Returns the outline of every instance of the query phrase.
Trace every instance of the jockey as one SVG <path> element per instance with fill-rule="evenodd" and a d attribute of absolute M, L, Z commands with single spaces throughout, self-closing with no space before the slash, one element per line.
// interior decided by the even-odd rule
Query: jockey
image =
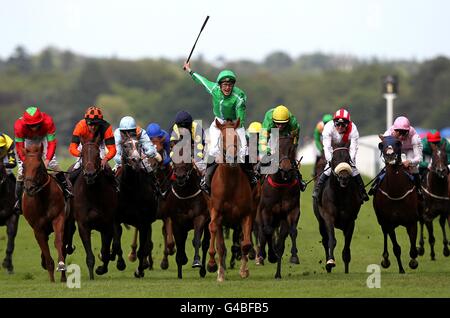
<path fill-rule="evenodd" d="M 170 136 L 165 130 L 161 129 L 160 125 L 156 123 L 150 123 L 147 127 L 146 131 L 151 141 L 155 146 L 158 151 L 158 144 L 164 149 L 162 157 L 162 162 L 164 167 L 168 167 L 171 161 L 170 154 Z"/>
<path fill-rule="evenodd" d="M 325 124 L 333 119 L 333 116 L 330 114 L 324 114 L 322 120 L 317 123 L 315 128 L 314 131 L 314 136 L 315 146 L 316 158 L 313 169 L 313 178 L 315 173 L 317 164 L 322 156 L 323 152 L 322 134 L 323 130 Z"/>
<path fill-rule="evenodd" d="M 204 158 L 205 136 L 203 128 L 196 122 L 194 122 L 192 116 L 188 112 L 184 111 L 180 111 L 176 114 L 174 124 L 171 128 L 170 137 L 170 146 L 171 150 L 173 147 L 182 137 L 179 132 L 180 128 L 185 128 L 190 132 L 191 140 L 191 155 L 198 170 L 199 170 L 203 175 L 206 169 Z M 170 154 L 172 158 L 172 151 Z"/>
<path fill-rule="evenodd" d="M 95 106 L 90 106 L 86 111 L 83 119 L 77 123 L 73 131 L 71 143 L 69 147 L 69 151 L 77 160 L 73 167 L 73 169 L 70 174 L 69 178 L 73 185 L 81 170 L 81 151 L 82 145 L 80 144 L 82 140 L 90 141 L 94 140 L 99 135 L 101 139 L 100 150 L 101 166 L 106 172 L 106 174 L 116 186 L 116 191 L 118 191 L 118 186 L 108 162 L 110 160 L 116 155 L 116 149 L 114 136 L 111 125 L 103 119 L 103 115 L 101 109 Z M 107 150 L 106 153 L 105 146 Z"/>
<path fill-rule="evenodd" d="M 16 199 L 17 199 L 15 207 L 17 213 L 21 214 L 21 203 L 23 192 L 23 162 L 25 159 L 24 148 L 27 145 L 23 145 L 31 140 L 43 142 L 45 156 L 44 163 L 45 167 L 50 169 L 59 170 L 59 165 L 56 159 L 55 155 L 57 140 L 55 135 L 56 129 L 52 117 L 45 113 L 40 111 L 38 107 L 32 106 L 27 108 L 22 117 L 18 118 L 14 124 L 15 144 L 16 144 L 15 148 L 18 159 L 18 164 L 16 188 Z M 63 172 L 58 172 L 55 176 L 57 180 L 60 184 L 63 190 L 64 195 L 66 199 L 72 197 L 71 188 L 65 177 Z"/>
<path fill-rule="evenodd" d="M 349 151 L 351 160 L 352 172 L 352 176 L 357 183 L 360 189 L 360 193 L 362 201 L 368 201 L 369 198 L 366 192 L 362 178 L 356 167 L 356 157 L 358 146 L 359 133 L 356 124 L 351 121 L 349 112 L 342 108 L 334 112 L 333 120 L 325 124 L 322 134 L 323 142 L 323 150 L 327 164 L 324 171 L 320 176 L 319 181 L 317 182 L 312 195 L 314 199 L 318 199 L 323 189 L 325 183 L 331 173 L 330 164 L 333 152 L 332 143 L 345 142 L 350 141 Z"/>
<path fill-rule="evenodd" d="M 253 154 L 255 151 L 257 156 L 258 144 L 260 136 L 260 135 L 262 128 L 262 124 L 259 122 L 255 121 L 250 124 L 247 129 L 246 136 L 247 141 L 249 148 L 249 156 L 251 152 Z M 257 149 L 253 149 L 254 146 Z M 252 159 L 254 158 L 250 158 L 248 160 Z M 254 141 L 256 143 L 254 144 L 253 144 Z M 252 162 L 252 163 L 256 163 L 257 162 Z M 246 160 L 247 162 L 247 158 L 246 156 Z M 250 142 L 252 142 L 252 143 L 251 145 Z M 257 161 L 257 157 L 256 160 Z"/>
<path fill-rule="evenodd" d="M 126 116 L 121 119 L 119 124 L 119 128 L 115 129 L 114 134 L 115 143 L 117 152 L 114 158 L 116 164 L 113 170 L 115 171 L 121 167 L 122 163 L 122 147 L 121 142 L 123 134 L 131 134 L 137 137 L 140 145 L 143 150 L 145 156 L 149 158 L 155 158 L 159 161 L 161 161 L 161 157 L 152 143 L 145 130 L 138 126 L 134 118 L 130 116 Z"/>
<path fill-rule="evenodd" d="M 421 139 L 423 149 L 422 154 L 423 158 L 419 165 L 419 171 L 421 176 L 423 176 L 425 171 L 428 169 L 431 160 L 432 152 L 430 144 L 435 144 L 439 149 L 445 143 L 445 150 L 447 154 L 447 164 L 450 165 L 450 144 L 446 138 L 441 138 L 440 132 L 434 129 L 428 132 L 426 138 Z"/>
<path fill-rule="evenodd" d="M 422 144 L 421 139 L 414 128 L 410 124 L 408 118 L 401 116 L 396 118 L 393 124 L 384 134 L 384 136 L 392 136 L 400 140 L 402 144 L 401 151 L 405 158 L 402 158 L 402 163 L 405 167 L 413 176 L 415 185 L 419 196 L 419 200 L 423 199 L 421 188 L 421 181 L 418 168 L 419 164 L 422 160 Z M 377 178 L 369 192 L 370 196 L 375 193 L 382 178 Z"/>
<path fill-rule="evenodd" d="M 6 133 L 0 133 L 0 161 L 3 161 L 3 164 L 6 169 L 7 175 L 11 177 L 15 177 L 14 176 L 12 169 L 16 167 L 17 164 L 14 150 L 15 146 L 13 139 L 9 137 Z"/>
<path fill-rule="evenodd" d="M 204 192 L 209 193 L 211 180 L 217 164 L 214 160 L 211 164 L 211 159 L 222 155 L 220 152 L 220 141 L 221 131 L 216 127 L 215 120 L 216 118 L 221 124 L 228 120 L 234 121 L 240 118 L 240 127 L 235 130 L 239 137 L 240 143 L 240 148 L 238 157 L 238 161 L 242 164 L 241 166 L 248 177 L 252 188 L 257 183 L 257 179 L 254 173 L 252 165 L 245 163 L 245 157 L 248 152 L 245 134 L 246 106 L 247 95 L 241 89 L 235 86 L 236 76 L 231 70 L 222 70 L 218 76 L 216 82 L 212 82 L 190 69 L 190 63 L 185 63 L 184 68 L 192 77 L 194 81 L 204 86 L 209 94 L 212 96 L 214 118 L 209 129 L 209 136 L 210 142 L 206 172 L 204 177 L 201 182 L 201 187 Z"/>
<path fill-rule="evenodd" d="M 265 115 L 264 120 L 262 124 L 262 131 L 259 138 L 259 150 L 262 155 L 271 154 L 270 139 L 271 129 L 275 128 L 279 129 L 279 136 L 285 136 L 289 135 L 294 137 L 294 144 L 296 148 L 298 146 L 298 142 L 300 130 L 300 126 L 295 116 L 289 111 L 287 107 L 283 105 L 280 105 L 276 107 L 268 110 Z M 306 189 L 306 185 L 303 180 L 296 161 L 293 162 L 298 175 L 298 180 L 301 181 L 300 186 L 301 191 L 304 191 Z"/>

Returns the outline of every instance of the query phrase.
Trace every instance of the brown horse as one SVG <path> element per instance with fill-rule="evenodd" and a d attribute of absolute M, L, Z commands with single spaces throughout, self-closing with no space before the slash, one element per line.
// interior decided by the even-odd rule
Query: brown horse
<path fill-rule="evenodd" d="M 101 164 L 99 144 L 101 139 L 98 137 L 93 141 L 89 141 L 81 140 L 82 146 L 81 156 L 82 164 L 82 174 L 75 181 L 73 189 L 74 198 L 72 200 L 71 210 L 78 225 L 79 234 L 86 252 L 86 262 L 89 272 L 90 280 L 94 279 L 93 271 L 95 260 L 91 244 L 91 230 L 98 230 L 101 234 L 101 257 L 103 264 L 96 269 L 96 273 L 99 275 L 105 274 L 108 270 L 108 264 L 110 260 L 110 248 L 114 232 L 114 223 L 117 211 L 118 201 L 118 196 L 115 187 L 107 173 L 113 173 L 105 170 L 109 168 L 102 169 Z M 120 253 L 113 251 L 114 255 Z"/>
<path fill-rule="evenodd" d="M 211 236 L 209 249 L 210 259 L 208 263 L 208 271 L 213 272 L 217 269 L 217 264 L 215 258 L 216 250 L 215 245 L 217 242 L 217 249 L 219 256 L 218 276 L 217 280 L 220 282 L 224 281 L 225 255 L 225 245 L 222 224 L 233 227 L 240 223 L 242 231 L 240 276 L 245 279 L 249 274 L 248 265 L 248 253 L 251 247 L 251 232 L 256 210 L 254 207 L 252 191 L 248 178 L 243 170 L 237 162 L 238 150 L 238 137 L 235 129 L 241 124 L 239 119 L 234 123 L 229 120 L 222 124 L 216 120 L 216 126 L 221 130 L 221 143 L 224 150 L 223 158 L 218 158 L 220 161 L 212 178 L 211 187 L 211 194 L 209 202 L 209 208 L 211 220 L 209 227 Z"/>
<path fill-rule="evenodd" d="M 351 252 L 350 247 L 356 219 L 358 215 L 361 205 L 359 194 L 358 186 L 351 175 L 352 171 L 350 164 L 351 162 L 349 150 L 350 142 L 333 143 L 333 153 L 330 165 L 331 174 L 324 185 L 324 189 L 321 197 L 317 200 L 313 200 L 313 204 L 314 212 L 319 224 L 319 228 L 322 238 L 322 243 L 324 247 L 326 256 L 326 269 L 329 274 L 335 265 L 334 249 L 336 245 L 335 228 L 342 230 L 345 238 L 344 247 L 342 251 L 342 257 L 345 267 L 345 273 L 349 273 L 349 264 L 351 260 Z"/>
<path fill-rule="evenodd" d="M 151 236 L 151 224 L 156 220 L 157 203 L 157 199 L 152 178 L 144 160 L 140 145 L 136 135 L 122 133 L 122 138 L 121 142 L 122 150 L 122 157 L 121 155 L 122 166 L 118 173 L 120 176 L 120 188 L 118 213 L 115 224 L 117 236 L 113 242 L 113 250 L 120 251 L 118 263 L 123 261 L 121 253 L 122 249 L 120 243 L 120 239 L 122 231 L 120 223 L 123 223 L 134 226 L 139 234 L 139 249 L 136 253 L 140 263 L 134 274 L 135 278 L 140 278 L 144 277 L 144 262 L 148 257 L 150 252 Z"/>
<path fill-rule="evenodd" d="M 450 185 L 449 180 L 449 170 L 447 166 L 447 155 L 444 143 L 440 148 L 431 142 L 432 156 L 430 169 L 426 171 L 422 180 L 422 188 L 424 192 L 424 212 L 420 219 L 420 235 L 418 253 L 423 256 L 424 250 L 423 225 L 426 225 L 429 234 L 430 254 L 432 260 L 435 260 L 435 253 L 434 249 L 435 239 L 433 232 L 433 220 L 438 216 L 443 235 L 443 253 L 447 258 L 450 254 L 448 246 L 448 242 L 445 229 L 449 214 L 450 203 L 448 190 Z"/>
<path fill-rule="evenodd" d="M 268 260 L 272 263 L 277 262 L 277 267 L 275 278 L 281 278 L 281 262 L 285 247 L 285 240 L 290 232 L 292 236 L 292 253 L 291 262 L 297 263 L 298 261 L 296 242 L 297 232 L 297 226 L 300 216 L 300 188 L 296 170 L 295 160 L 296 148 L 293 142 L 294 138 L 290 136 L 279 137 L 279 145 L 278 149 L 279 159 L 279 166 L 275 173 L 268 175 L 262 186 L 261 198 L 258 206 L 257 215 L 257 219 L 261 258 L 265 258 L 265 244 L 268 243 L 269 251 Z"/>
<path fill-rule="evenodd" d="M 41 249 L 41 266 L 48 271 L 50 281 L 54 283 L 54 271 L 55 265 L 50 253 L 48 242 L 49 235 L 53 232 L 55 233 L 55 241 L 54 243 L 58 253 L 58 262 L 57 271 L 61 271 L 61 281 L 66 282 L 65 270 L 66 272 L 65 261 L 66 253 L 64 241 L 64 232 L 66 217 L 63 191 L 55 179 L 48 174 L 42 158 L 43 152 L 43 143 L 31 143 L 26 146 L 24 153 L 26 158 L 23 164 L 24 188 L 22 203 L 22 210 L 25 218 L 33 229 L 35 237 Z"/>
<path fill-rule="evenodd" d="M 169 250 L 173 250 L 173 236 L 176 244 L 176 261 L 178 269 L 178 278 L 182 279 L 182 266 L 186 264 L 188 260 L 185 250 L 186 241 L 189 230 L 194 229 L 194 237 L 192 242 L 195 251 L 192 268 L 200 268 L 199 273 L 201 277 L 205 277 L 206 273 L 205 265 L 210 236 L 208 227 L 209 223 L 209 215 L 206 196 L 199 187 L 200 179 L 199 173 L 192 162 L 184 163 L 173 163 L 173 170 L 175 179 L 165 200 L 161 201 L 161 213 L 170 219 L 165 228 L 167 235 L 166 241 Z M 203 254 L 200 262 L 199 250 L 201 246 Z"/>
<path fill-rule="evenodd" d="M 2 159 L 0 159 L 0 226 L 6 225 L 8 238 L 5 257 L 2 264 L 3 268 L 5 268 L 9 274 L 13 274 L 14 269 L 12 261 L 12 256 L 14 249 L 14 243 L 17 232 L 19 216 L 14 212 L 15 196 L 15 187 L 16 179 L 13 174 L 7 174 L 7 172 Z"/>
<path fill-rule="evenodd" d="M 378 147 L 381 151 L 386 165 L 386 172 L 379 185 L 377 192 L 374 194 L 373 205 L 378 221 L 382 229 L 384 237 L 384 242 L 383 259 L 381 264 L 384 269 L 390 266 L 389 256 L 387 248 L 387 236 L 390 236 L 393 246 L 394 255 L 396 256 L 400 273 L 405 273 L 401 260 L 401 248 L 396 239 L 395 228 L 401 225 L 406 227 L 410 241 L 410 255 L 411 259 L 409 263 L 410 268 L 415 269 L 419 266 L 416 259 L 418 255 L 416 246 L 418 214 L 418 196 L 410 176 L 401 161 L 401 142 L 392 136 L 384 136 L 379 135 L 382 140 Z"/>

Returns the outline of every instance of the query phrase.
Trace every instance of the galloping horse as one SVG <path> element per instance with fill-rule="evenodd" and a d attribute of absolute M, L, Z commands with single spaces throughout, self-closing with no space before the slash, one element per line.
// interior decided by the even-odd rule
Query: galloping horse
<path fill-rule="evenodd" d="M 17 232 L 19 216 L 14 212 L 15 194 L 14 196 L 16 179 L 13 174 L 7 174 L 6 169 L 3 163 L 3 160 L 0 160 L 0 226 L 6 225 L 8 238 L 5 258 L 4 259 L 2 265 L 11 275 L 14 269 L 12 261 L 12 256 L 14 249 L 14 243 Z"/>
<path fill-rule="evenodd" d="M 209 215 L 206 196 L 201 190 L 199 186 L 200 178 L 199 173 L 192 162 L 173 163 L 173 171 L 175 178 L 166 200 L 161 202 L 161 213 L 170 219 L 170 223 L 166 223 L 167 246 L 169 250 L 173 250 L 173 237 L 175 238 L 176 248 L 176 261 L 178 269 L 178 278 L 182 279 L 182 266 L 186 264 L 188 260 L 185 250 L 186 241 L 189 230 L 194 229 L 194 237 L 192 243 L 194 247 L 195 251 L 192 268 L 200 268 L 199 273 L 202 278 L 206 275 L 205 263 L 206 261 L 206 255 L 209 245 L 210 236 L 208 227 L 209 223 Z M 199 249 L 201 245 L 203 253 L 200 263 Z M 203 242 L 201 239 L 203 233 Z"/>
<path fill-rule="evenodd" d="M 281 262 L 285 247 L 285 240 L 290 232 L 292 236 L 292 251 L 291 262 L 298 262 L 296 242 L 297 232 L 297 226 L 300 215 L 300 192 L 299 181 L 297 175 L 295 161 L 296 148 L 293 142 L 293 137 L 289 136 L 279 137 L 279 165 L 276 172 L 267 176 L 267 180 L 263 183 L 262 187 L 261 198 L 258 206 L 257 219 L 260 248 L 261 257 L 265 258 L 265 245 L 267 240 L 269 249 L 269 262 L 273 263 L 277 261 L 277 267 L 275 278 L 281 278 Z M 279 229 L 279 233 L 275 234 L 277 228 Z"/>
<path fill-rule="evenodd" d="M 215 245 L 217 241 L 217 249 L 219 256 L 218 276 L 217 280 L 220 282 L 224 281 L 225 254 L 225 245 L 222 224 L 229 226 L 241 225 L 242 232 L 241 251 L 242 253 L 240 271 L 240 276 L 245 279 L 249 274 L 248 265 L 248 253 L 251 247 L 251 233 L 256 211 L 253 200 L 252 190 L 247 176 L 237 162 L 238 150 L 238 137 L 235 129 L 241 124 L 239 119 L 234 123 L 228 120 L 223 124 L 216 120 L 216 125 L 221 131 L 221 145 L 224 150 L 223 155 L 223 163 L 219 163 L 212 178 L 211 185 L 211 194 L 209 202 L 209 208 L 211 220 L 209 227 L 211 236 L 209 249 L 210 259 L 208 263 L 208 272 L 214 272 L 217 268 L 215 257 L 216 250 Z"/>
<path fill-rule="evenodd" d="M 325 183 L 322 195 L 318 200 L 314 200 L 313 204 L 314 212 L 319 224 L 319 228 L 322 238 L 322 243 L 324 247 L 326 256 L 326 269 L 329 274 L 335 265 L 334 249 L 336 245 L 335 228 L 342 230 L 345 238 L 345 243 L 342 252 L 342 257 L 345 267 L 345 273 L 349 273 L 349 265 L 351 258 L 351 252 L 350 247 L 356 219 L 358 215 L 361 205 L 358 187 L 351 175 L 352 171 L 350 164 L 351 160 L 349 150 L 350 142 L 333 143 L 333 153 L 330 168 L 332 172 L 330 176 Z"/>
<path fill-rule="evenodd" d="M 435 261 L 435 253 L 434 248 L 435 238 L 433 234 L 433 220 L 438 216 L 443 235 L 443 253 L 447 258 L 450 254 L 448 246 L 448 242 L 445 229 L 447 221 L 450 223 L 449 215 L 450 201 L 448 189 L 450 185 L 449 178 L 449 170 L 447 166 L 447 156 L 444 143 L 440 148 L 431 142 L 432 155 L 431 168 L 425 172 L 422 182 L 422 188 L 424 192 L 424 212 L 420 219 L 420 234 L 418 254 L 423 255 L 424 251 L 423 226 L 425 222 L 429 235 L 429 242 L 431 250 L 431 259 Z"/>
<path fill-rule="evenodd" d="M 381 264 L 384 269 L 390 266 L 389 256 L 387 248 L 387 235 L 390 236 L 393 246 L 394 255 L 396 256 L 400 273 L 405 273 L 401 260 L 401 249 L 396 239 L 395 228 L 401 224 L 406 227 L 410 241 L 410 255 L 411 259 L 409 263 L 410 268 L 416 269 L 418 265 L 416 258 L 418 254 L 416 246 L 418 213 L 418 199 L 417 192 L 410 176 L 401 161 L 401 142 L 392 136 L 380 136 L 382 142 L 378 145 L 381 151 L 386 165 L 386 173 L 379 185 L 378 191 L 374 194 L 373 205 L 378 221 L 382 229 L 384 237 L 384 242 L 383 259 Z"/>
<path fill-rule="evenodd" d="M 53 232 L 55 233 L 55 244 L 58 254 L 58 262 L 57 271 L 61 271 L 61 281 L 66 282 L 65 270 L 66 271 L 65 263 L 66 252 L 64 240 L 64 234 L 66 217 L 63 191 L 55 179 L 48 174 L 42 159 L 43 151 L 43 143 L 31 142 L 24 149 L 25 159 L 23 163 L 24 191 L 22 202 L 22 210 L 25 218 L 33 229 L 35 237 L 41 249 L 41 266 L 48 271 L 50 281 L 54 283 L 54 269 L 55 265 L 50 253 L 48 242 L 49 235 Z"/>
<path fill-rule="evenodd" d="M 146 164 L 142 158 L 142 151 L 137 136 L 133 134 L 122 134 L 122 166 L 118 173 L 121 174 L 118 215 L 115 224 L 118 235 L 113 242 L 113 248 L 122 251 L 120 244 L 120 238 L 122 230 L 120 223 L 130 224 L 134 226 L 139 234 L 139 249 L 136 253 L 140 263 L 134 274 L 135 278 L 142 278 L 144 275 L 144 261 L 148 257 L 150 252 L 151 232 L 151 224 L 156 220 L 157 200 L 152 180 L 147 169 Z M 120 252 L 119 261 L 122 257 Z"/>
<path fill-rule="evenodd" d="M 93 141 L 89 141 L 81 140 L 82 146 L 81 156 L 82 162 L 82 174 L 76 180 L 73 189 L 74 198 L 72 200 L 71 210 L 78 225 L 79 234 L 86 252 L 86 263 L 88 267 L 90 280 L 94 279 L 93 271 L 95 260 L 91 244 L 91 232 L 93 229 L 101 232 L 101 257 L 103 264 L 96 269 L 96 273 L 99 275 L 105 274 L 108 270 L 108 264 L 110 260 L 110 249 L 111 243 L 114 233 L 114 221 L 117 213 L 118 197 L 115 187 L 111 182 L 111 178 L 106 175 L 107 172 L 101 168 L 100 149 L 99 150 L 100 139 L 100 135 Z M 113 254 L 118 253 L 118 251 L 113 251 Z"/>

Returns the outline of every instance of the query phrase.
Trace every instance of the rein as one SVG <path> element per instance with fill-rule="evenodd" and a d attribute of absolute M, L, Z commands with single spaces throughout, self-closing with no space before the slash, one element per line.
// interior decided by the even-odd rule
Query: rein
<path fill-rule="evenodd" d="M 173 187 L 172 185 L 171 189 L 172 193 L 179 199 L 182 200 L 186 200 L 191 199 L 199 195 L 202 191 L 201 189 L 200 189 L 196 192 L 193 194 L 189 196 L 183 197 L 181 196 L 177 193 L 176 192 Z"/>
<path fill-rule="evenodd" d="M 399 197 L 392 197 L 387 193 L 381 189 L 381 186 L 379 189 L 380 192 L 384 195 L 391 200 L 398 201 L 403 199 L 407 196 L 414 191 L 415 187 L 414 185 L 411 189 L 406 192 L 403 196 Z"/>
<path fill-rule="evenodd" d="M 26 191 L 26 189 L 24 189 L 26 193 L 30 195 L 31 196 L 36 194 L 43 190 L 50 182 L 51 178 L 50 175 L 47 175 L 47 180 L 43 185 L 39 186 L 40 187 L 33 191 Z"/>

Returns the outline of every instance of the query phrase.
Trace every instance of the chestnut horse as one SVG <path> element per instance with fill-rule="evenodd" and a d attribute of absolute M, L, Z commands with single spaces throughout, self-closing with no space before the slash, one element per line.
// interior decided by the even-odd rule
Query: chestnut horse
<path fill-rule="evenodd" d="M 8 239 L 7 244 L 5 257 L 1 266 L 6 269 L 8 273 L 12 274 L 14 269 L 12 261 L 12 256 L 14 249 L 14 243 L 17 232 L 19 216 L 14 212 L 15 196 L 15 187 L 16 179 L 13 174 L 7 174 L 7 172 L 2 159 L 0 159 L 0 226 L 6 225 Z"/>
<path fill-rule="evenodd" d="M 430 255 L 432 260 L 435 260 L 435 253 L 434 248 L 435 238 L 433 232 L 433 220 L 438 216 L 443 235 L 443 255 L 447 257 L 450 255 L 445 229 L 447 221 L 450 217 L 449 213 L 450 203 L 448 190 L 450 185 L 449 180 L 449 170 L 447 164 L 447 155 L 444 143 L 440 148 L 431 142 L 432 155 L 431 166 L 424 175 L 422 182 L 422 188 L 424 192 L 424 213 L 420 217 L 420 235 L 418 253 L 423 256 L 424 250 L 423 227 L 425 222 L 429 235 Z"/>
<path fill-rule="evenodd" d="M 57 271 L 61 271 L 61 281 L 65 283 L 66 279 L 65 271 L 66 271 L 65 261 L 66 253 L 64 241 L 64 233 L 66 217 L 63 191 L 55 179 L 49 175 L 42 159 L 43 153 L 43 143 L 31 142 L 26 147 L 24 151 L 25 157 L 23 164 L 24 188 L 22 203 L 22 207 L 23 215 L 33 229 L 35 237 L 41 249 L 41 266 L 48 271 L 49 277 L 51 282 L 55 282 L 54 275 L 55 265 L 50 253 L 48 242 L 49 236 L 53 231 L 55 234 L 55 239 L 54 243 L 58 253 L 58 262 Z"/>
<path fill-rule="evenodd" d="M 335 228 L 342 230 L 344 235 L 345 240 L 344 247 L 342 251 L 342 258 L 344 262 L 345 269 L 345 273 L 349 273 L 349 264 L 351 260 L 351 252 L 350 247 L 356 219 L 358 215 L 361 205 L 359 194 L 358 186 L 352 177 L 351 160 L 349 150 L 350 142 L 333 143 L 333 152 L 330 167 L 332 173 L 325 183 L 322 195 L 318 200 L 313 200 L 313 204 L 314 212 L 319 224 L 319 228 L 322 238 L 322 243 L 324 247 L 326 256 L 326 269 L 329 274 L 335 265 L 334 249 L 336 245 Z"/>
<path fill-rule="evenodd" d="M 275 278 L 281 279 L 281 262 L 285 247 L 285 241 L 289 233 L 291 233 L 292 241 L 292 250 L 291 263 L 299 263 L 296 244 L 297 230 L 297 226 L 300 216 L 300 190 L 299 181 L 297 175 L 295 160 L 296 148 L 293 142 L 294 138 L 291 136 L 284 136 L 279 138 L 279 144 L 276 148 L 279 155 L 279 166 L 275 173 L 268 175 L 262 186 L 261 198 L 258 206 L 257 219 L 261 258 L 265 258 L 265 244 L 268 243 L 269 251 L 268 260 L 272 263 L 277 262 L 277 267 Z"/>
<path fill-rule="evenodd" d="M 223 225 L 234 227 L 240 224 L 242 229 L 241 248 L 242 258 L 241 256 L 240 276 L 245 279 L 249 274 L 248 265 L 248 253 L 251 247 L 251 233 L 256 211 L 254 207 L 252 190 L 247 176 L 237 161 L 239 147 L 236 129 L 241 124 L 239 119 L 234 123 L 228 120 L 222 124 L 216 120 L 216 126 L 221 130 L 221 143 L 223 150 L 223 157 L 215 159 L 221 159 L 212 178 L 211 185 L 211 194 L 209 202 L 209 209 L 211 218 L 209 228 L 211 236 L 209 248 L 209 252 L 210 258 L 208 264 L 208 272 L 214 272 L 217 268 L 217 264 L 215 259 L 216 249 L 215 245 L 217 242 L 217 250 L 219 255 L 218 274 L 217 281 L 224 282 L 225 254 L 225 244 L 223 234 Z"/>
<path fill-rule="evenodd" d="M 108 264 L 110 260 L 110 248 L 114 232 L 114 223 L 117 211 L 118 201 L 118 196 L 114 185 L 111 181 L 111 176 L 105 175 L 111 172 L 101 168 L 100 149 L 100 135 L 93 141 L 89 141 L 81 140 L 82 146 L 81 154 L 82 166 L 82 174 L 76 180 L 73 187 L 74 198 L 72 200 L 71 210 L 78 225 L 79 234 L 86 252 L 86 262 L 89 272 L 89 279 L 94 280 L 93 270 L 95 263 L 95 258 L 92 251 L 91 240 L 91 230 L 98 230 L 101 234 L 101 257 L 103 264 L 96 269 L 96 273 L 99 275 L 105 274 L 108 270 Z M 113 254 L 118 254 L 118 251 L 113 251 Z"/>
<path fill-rule="evenodd" d="M 411 259 L 409 265 L 411 269 L 416 269 L 418 266 L 417 258 L 418 254 L 416 246 L 417 232 L 417 224 L 419 216 L 418 207 L 418 195 L 411 177 L 403 165 L 401 159 L 401 142 L 394 137 L 379 135 L 382 140 L 379 145 L 385 164 L 386 173 L 384 177 L 381 181 L 373 199 L 373 206 L 379 223 L 382 229 L 384 237 L 384 242 L 383 259 L 381 264 L 384 269 L 390 267 L 389 254 L 387 248 L 387 236 L 390 236 L 393 246 L 394 255 L 396 256 L 400 273 L 405 273 L 401 260 L 401 248 L 396 239 L 395 228 L 401 225 L 406 227 L 410 242 L 410 255 Z"/>

